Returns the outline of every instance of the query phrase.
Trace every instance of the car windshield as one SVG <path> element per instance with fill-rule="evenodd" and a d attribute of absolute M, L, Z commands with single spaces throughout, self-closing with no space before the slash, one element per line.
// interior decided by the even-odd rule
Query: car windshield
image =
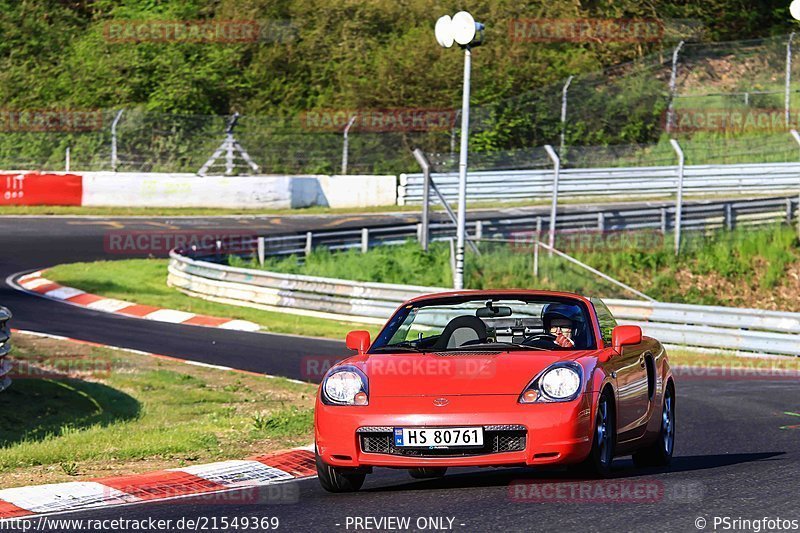
<path fill-rule="evenodd" d="M 596 344 L 590 318 L 583 301 L 566 298 L 517 298 L 485 296 L 479 299 L 449 298 L 427 300 L 404 306 L 393 316 L 376 339 L 370 352 L 375 353 L 397 351 L 410 352 L 539 350 L 575 350 L 594 349 Z"/>

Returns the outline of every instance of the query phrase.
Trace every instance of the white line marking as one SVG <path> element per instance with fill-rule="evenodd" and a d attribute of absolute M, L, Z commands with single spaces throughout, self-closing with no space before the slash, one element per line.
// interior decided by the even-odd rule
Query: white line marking
<path fill-rule="evenodd" d="M 140 499 L 136 497 L 96 482 L 69 482 L 63 483 L 11 488 L 0 490 L 0 499 L 19 507 L 37 513 L 62 511 L 78 507 L 83 508 L 112 504 L 133 502 Z"/>
<path fill-rule="evenodd" d="M 29 290 L 33 290 L 39 287 L 49 284 L 54 283 L 47 279 L 38 277 L 33 279 L 22 282 L 22 286 Z"/>
<path fill-rule="evenodd" d="M 104 299 L 96 301 L 84 306 L 91 309 L 101 311 L 112 313 L 133 305 L 136 305 L 129 302 L 113 299 L 104 298 Z"/>
<path fill-rule="evenodd" d="M 145 319 L 171 323 L 182 323 L 196 316 L 196 314 L 187 312 L 169 309 L 160 309 L 144 316 Z"/>
<path fill-rule="evenodd" d="M 56 299 L 65 300 L 85 293 L 85 291 L 70 287 L 63 286 L 56 289 L 46 292 L 45 296 Z"/>
<path fill-rule="evenodd" d="M 252 332 L 256 332 L 260 330 L 260 326 L 252 322 L 247 321 L 243 320 L 231 320 L 218 326 L 219 328 L 232 330 Z"/>
<path fill-rule="evenodd" d="M 256 461 L 240 460 L 227 461 L 193 466 L 170 470 L 188 473 L 228 487 L 241 487 L 270 484 L 276 481 L 284 481 L 294 479 L 293 475 L 274 467 L 267 466 Z"/>

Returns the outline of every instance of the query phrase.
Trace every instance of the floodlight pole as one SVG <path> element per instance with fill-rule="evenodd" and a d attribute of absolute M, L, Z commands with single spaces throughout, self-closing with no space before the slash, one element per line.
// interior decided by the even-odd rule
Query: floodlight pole
<path fill-rule="evenodd" d="M 790 91 L 791 79 L 792 55 L 792 43 L 795 32 L 792 32 L 789 37 L 787 42 L 786 49 L 785 84 L 785 123 L 786 127 L 790 127 L 790 101 L 791 95 Z"/>
<path fill-rule="evenodd" d="M 461 140 L 459 164 L 459 176 L 458 201 L 456 256 L 454 278 L 454 289 L 461 291 L 464 287 L 464 260 L 466 229 L 466 191 L 468 147 L 469 109 L 471 65 L 471 51 L 469 45 L 464 46 L 465 52 L 463 89 L 461 121 Z"/>

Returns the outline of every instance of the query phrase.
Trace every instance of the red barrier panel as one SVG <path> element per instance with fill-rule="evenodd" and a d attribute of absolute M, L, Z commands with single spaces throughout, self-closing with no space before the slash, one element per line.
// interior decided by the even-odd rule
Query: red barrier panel
<path fill-rule="evenodd" d="M 0 205 L 59 205 L 80 206 L 82 202 L 82 177 L 74 174 L 57 174 L 21 173 L 19 174 L 0 174 Z"/>

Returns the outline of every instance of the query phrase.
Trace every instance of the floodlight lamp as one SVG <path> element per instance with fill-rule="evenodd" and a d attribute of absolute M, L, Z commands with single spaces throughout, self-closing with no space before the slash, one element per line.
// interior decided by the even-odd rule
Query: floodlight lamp
<path fill-rule="evenodd" d="M 796 20 L 800 20 L 800 0 L 793 0 L 790 5 L 789 8 L 791 16 Z"/>
<path fill-rule="evenodd" d="M 438 19 L 435 25 L 435 36 L 439 45 L 446 48 L 450 48 L 453 44 L 454 40 L 452 19 L 448 14 Z"/>
<path fill-rule="evenodd" d="M 463 46 L 470 44 L 475 36 L 476 32 L 476 26 L 475 21 L 471 14 L 465 11 L 460 11 L 453 16 L 452 21 L 452 34 L 456 43 Z"/>

